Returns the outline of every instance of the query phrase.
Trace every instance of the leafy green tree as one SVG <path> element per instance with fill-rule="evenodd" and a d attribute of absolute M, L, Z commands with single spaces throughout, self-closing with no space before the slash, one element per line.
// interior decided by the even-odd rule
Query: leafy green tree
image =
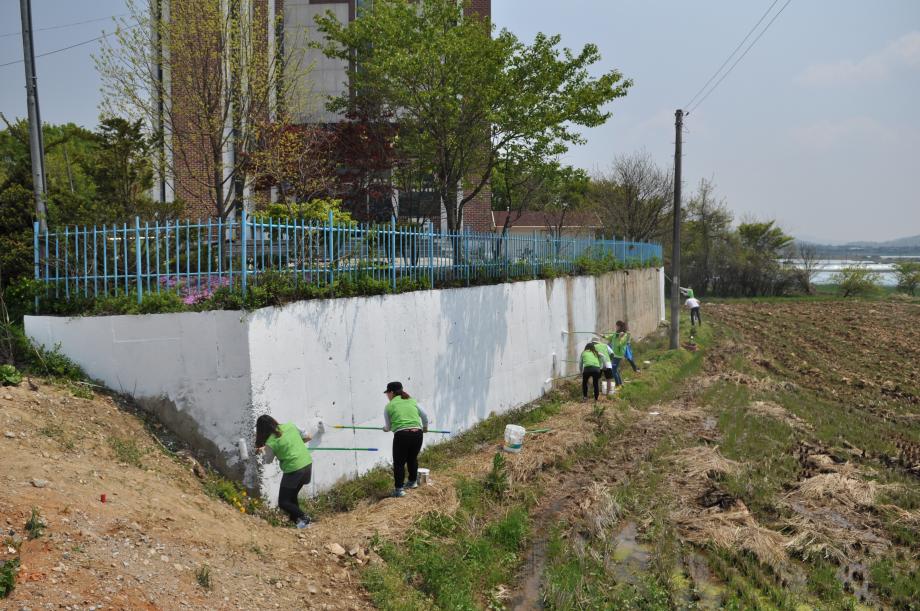
<path fill-rule="evenodd" d="M 916 294 L 917 289 L 920 288 L 920 262 L 904 261 L 895 264 L 897 283 L 898 289 L 912 296 Z"/>
<path fill-rule="evenodd" d="M 601 125 L 609 116 L 603 105 L 625 95 L 631 83 L 614 70 L 595 77 L 588 70 L 601 59 L 596 45 L 588 44 L 578 54 L 559 47 L 560 37 L 539 34 L 529 46 L 504 29 L 494 36 L 488 20 L 470 12 L 457 0 L 377 0 L 363 5 L 356 20 L 344 25 L 330 14 L 317 20 L 326 56 L 348 62 L 350 90 L 330 103 L 329 110 L 358 114 L 372 111 L 396 116 L 399 126 L 397 145 L 403 157 L 416 160 L 432 178 L 433 189 L 444 206 L 449 230 L 461 228 L 464 207 L 487 186 L 503 150 L 541 150 L 552 156 L 565 151 L 568 144 L 584 142 L 576 128 Z"/>

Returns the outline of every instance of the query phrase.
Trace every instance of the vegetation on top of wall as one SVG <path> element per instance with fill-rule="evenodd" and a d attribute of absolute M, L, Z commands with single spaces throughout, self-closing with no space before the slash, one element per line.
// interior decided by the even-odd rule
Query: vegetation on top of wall
<path fill-rule="evenodd" d="M 86 297 L 72 294 L 69 299 L 45 297 L 43 285 L 34 281 L 23 281 L 18 286 L 20 301 L 31 304 L 36 296 L 40 296 L 38 313 L 46 315 L 75 316 L 125 315 L 224 310 L 252 310 L 306 300 L 395 294 L 432 288 L 428 277 L 405 277 L 398 279 L 394 290 L 390 280 L 369 275 L 342 275 L 329 284 L 320 286 L 305 282 L 296 275 L 270 271 L 251 276 L 245 292 L 238 281 L 209 289 L 203 288 L 185 296 L 173 291 L 145 292 L 139 302 L 136 292 L 132 291 L 113 296 Z M 623 263 L 611 254 L 595 255 L 590 253 L 577 258 L 574 272 L 568 272 L 552 266 L 545 266 L 536 276 L 545 280 L 567 275 L 597 275 L 622 269 L 655 268 L 661 265 L 660 259 L 654 258 L 643 263 L 637 259 Z M 467 278 L 461 273 L 451 278 L 436 280 L 434 288 L 454 288 L 495 284 L 511 281 L 531 280 L 535 278 L 532 268 L 528 264 L 527 269 L 510 270 L 507 276 L 488 276 L 483 273 L 474 274 Z"/>

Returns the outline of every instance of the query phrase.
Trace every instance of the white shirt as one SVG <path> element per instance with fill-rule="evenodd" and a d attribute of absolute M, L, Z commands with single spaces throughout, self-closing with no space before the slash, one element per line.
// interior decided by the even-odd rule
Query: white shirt
<path fill-rule="evenodd" d="M 695 298 L 688 298 L 685 302 L 686 307 L 691 308 L 696 308 L 700 307 L 700 302 Z"/>

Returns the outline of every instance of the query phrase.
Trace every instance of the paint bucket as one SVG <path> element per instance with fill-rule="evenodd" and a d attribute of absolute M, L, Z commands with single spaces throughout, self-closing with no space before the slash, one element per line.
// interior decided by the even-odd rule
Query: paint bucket
<path fill-rule="evenodd" d="M 504 439 L 504 450 L 510 452 L 521 452 L 523 441 L 526 430 L 522 427 L 517 425 L 510 424 L 505 426 Z"/>
<path fill-rule="evenodd" d="M 419 485 L 426 485 L 430 484 L 430 469 L 426 468 L 419 467 L 417 471 L 418 481 L 417 479 Z"/>

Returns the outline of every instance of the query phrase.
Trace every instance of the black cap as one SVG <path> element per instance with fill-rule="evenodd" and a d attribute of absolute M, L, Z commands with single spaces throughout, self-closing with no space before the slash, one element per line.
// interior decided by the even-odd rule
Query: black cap
<path fill-rule="evenodd" d="M 403 390 L 403 386 L 401 382 L 395 381 L 387 384 L 386 390 L 383 392 L 391 392 L 395 394 L 400 394 Z"/>

